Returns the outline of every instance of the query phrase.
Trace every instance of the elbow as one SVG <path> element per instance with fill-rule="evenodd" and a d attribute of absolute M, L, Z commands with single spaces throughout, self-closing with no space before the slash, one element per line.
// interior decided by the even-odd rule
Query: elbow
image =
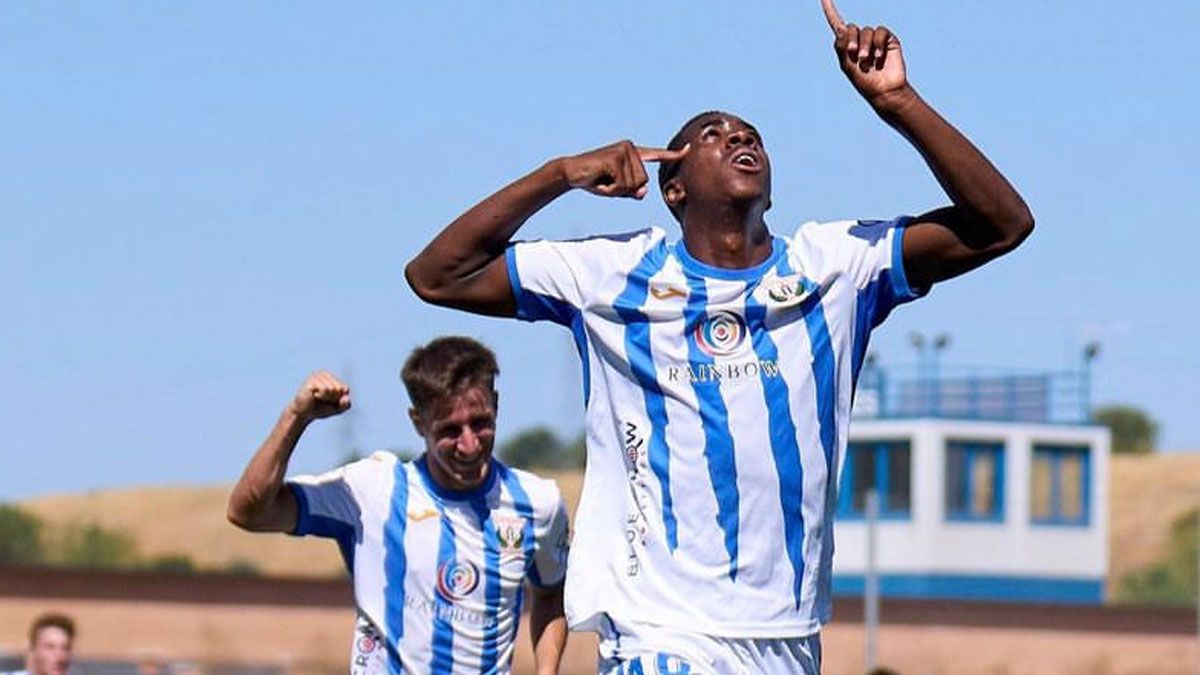
<path fill-rule="evenodd" d="M 1016 249 L 1032 234 L 1035 226 L 1035 220 L 1029 208 L 1022 203 L 1021 209 L 1006 221 L 1002 230 L 1003 234 L 995 247 L 999 254 L 1004 254 Z"/>
<path fill-rule="evenodd" d="M 251 530 L 249 522 L 244 513 L 236 506 L 231 501 L 227 508 L 226 515 L 228 522 L 242 530 Z"/>
<path fill-rule="evenodd" d="M 409 287 L 419 299 L 427 303 L 440 306 L 449 306 L 452 299 L 447 290 L 447 284 L 436 278 L 424 272 L 420 268 L 419 259 L 415 258 L 405 266 L 404 277 Z"/>
<path fill-rule="evenodd" d="M 226 517 L 229 522 L 236 527 L 242 530 L 252 532 L 257 531 L 256 524 L 251 512 L 246 506 L 232 497 L 227 504 Z"/>

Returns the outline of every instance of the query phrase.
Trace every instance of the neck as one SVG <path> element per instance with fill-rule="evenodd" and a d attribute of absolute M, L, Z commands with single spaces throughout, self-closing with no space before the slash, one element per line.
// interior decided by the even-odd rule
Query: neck
<path fill-rule="evenodd" d="M 748 211 L 738 208 L 734 204 L 719 209 L 700 211 L 685 211 L 682 228 L 684 243 L 689 254 L 703 263 L 721 268 L 736 269 L 751 267 L 767 259 L 772 251 L 772 243 L 770 234 L 763 218 L 763 209 L 755 207 Z"/>

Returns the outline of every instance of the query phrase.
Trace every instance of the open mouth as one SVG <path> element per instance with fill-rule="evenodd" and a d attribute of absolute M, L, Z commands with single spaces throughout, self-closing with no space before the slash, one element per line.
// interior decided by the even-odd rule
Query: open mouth
<path fill-rule="evenodd" d="M 745 172 L 756 173 L 762 170 L 762 163 L 758 155 L 752 151 L 746 150 L 742 150 L 733 155 L 731 162 L 734 168 Z"/>

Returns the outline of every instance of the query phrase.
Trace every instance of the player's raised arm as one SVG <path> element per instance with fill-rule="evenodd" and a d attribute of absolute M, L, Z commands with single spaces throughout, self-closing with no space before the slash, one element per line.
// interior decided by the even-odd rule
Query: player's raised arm
<path fill-rule="evenodd" d="M 832 0 L 820 0 L 834 37 L 835 54 L 845 75 L 881 118 L 907 138 L 919 150 L 953 204 L 921 215 L 906 229 L 903 244 L 905 270 L 913 288 L 927 288 L 933 283 L 957 276 L 1015 248 L 1032 232 L 1034 221 L 1030 210 L 1011 184 L 965 136 L 952 126 L 919 96 L 908 80 L 900 40 L 886 27 L 861 27 L 843 20 Z"/>
<path fill-rule="evenodd" d="M 503 259 L 505 249 L 518 228 L 531 216 L 555 199 L 571 189 L 583 189 L 600 196 L 643 198 L 647 191 L 648 178 L 643 162 L 681 159 L 688 150 L 672 151 L 637 147 L 627 140 L 581 154 L 553 160 L 480 202 L 453 221 L 405 267 L 405 277 L 415 293 L 425 301 L 481 314 L 513 316 L 516 308 Z"/>
<path fill-rule="evenodd" d="M 285 408 L 269 435 L 249 462 L 228 500 L 227 519 L 244 530 L 263 532 L 292 532 L 297 525 L 298 509 L 295 497 L 284 484 L 288 461 L 300 437 L 311 422 L 317 419 L 337 415 L 349 409 L 351 405 L 349 387 L 328 372 L 320 371 L 309 376 L 301 386 L 292 402 Z"/>

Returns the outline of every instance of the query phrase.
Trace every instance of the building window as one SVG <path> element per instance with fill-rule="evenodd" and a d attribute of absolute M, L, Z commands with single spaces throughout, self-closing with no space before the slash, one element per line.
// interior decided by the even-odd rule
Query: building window
<path fill-rule="evenodd" d="M 1032 522 L 1036 524 L 1085 525 L 1089 524 L 1090 464 L 1090 454 L 1086 446 L 1073 446 L 1038 444 L 1033 447 L 1030 490 Z"/>
<path fill-rule="evenodd" d="M 1004 477 L 1004 447 L 1002 443 L 967 441 L 949 441 L 946 447 L 945 502 L 946 518 L 951 520 L 986 521 L 1003 521 L 1004 505 L 1003 493 Z"/>
<path fill-rule="evenodd" d="M 880 516 L 886 518 L 911 518 L 911 444 L 905 440 L 851 442 L 848 447 L 844 465 L 839 498 L 839 515 L 851 518 L 865 518 L 867 494 L 874 487 L 879 497 Z"/>

